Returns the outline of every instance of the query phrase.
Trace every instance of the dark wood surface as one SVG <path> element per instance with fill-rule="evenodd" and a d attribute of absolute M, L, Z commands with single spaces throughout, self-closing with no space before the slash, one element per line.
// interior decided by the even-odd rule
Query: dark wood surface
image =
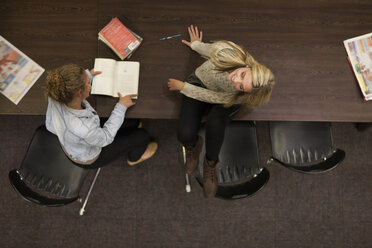
<path fill-rule="evenodd" d="M 296 1 L 275 0 L 263 1 L 240 0 L 194 1 L 149 0 L 127 1 L 114 0 L 80 1 L 15 1 L 5 0 L 0 6 L 0 34 L 47 70 L 69 63 L 76 63 L 88 68 L 93 66 L 95 57 L 108 57 L 118 59 L 112 51 L 97 39 L 97 33 L 111 18 L 116 16 L 131 29 L 141 35 L 145 40 L 130 60 L 141 62 L 139 98 L 136 105 L 128 111 L 127 116 L 131 117 L 169 119 L 178 118 L 181 97 L 179 93 L 167 91 L 166 82 L 171 77 L 182 80 L 196 68 L 203 61 L 197 54 L 181 43 L 181 39 L 188 38 L 186 27 L 190 24 L 197 24 L 204 32 L 204 41 L 224 39 L 233 41 L 246 47 L 257 60 L 271 68 L 276 78 L 276 85 L 270 102 L 250 113 L 244 109 L 238 114 L 237 119 L 258 120 L 282 120 L 372 122 L 372 102 L 363 102 L 357 83 L 347 62 L 343 40 L 371 32 L 372 16 L 372 2 L 367 0 L 345 1 L 300 0 Z M 45 114 L 46 102 L 43 92 L 46 72 L 16 106 L 0 94 L 0 114 Z M 109 115 L 117 99 L 103 96 L 91 96 L 89 100 L 102 116 Z M 183 37 L 159 42 L 159 37 L 180 33 Z"/>

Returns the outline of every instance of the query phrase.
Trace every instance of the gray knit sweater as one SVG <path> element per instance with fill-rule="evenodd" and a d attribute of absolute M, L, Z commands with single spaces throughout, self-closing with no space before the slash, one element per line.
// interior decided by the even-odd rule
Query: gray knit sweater
<path fill-rule="evenodd" d="M 217 104 L 224 104 L 228 102 L 238 91 L 230 81 L 229 81 L 227 72 L 222 72 L 215 70 L 216 68 L 210 60 L 209 60 L 212 50 L 216 48 L 221 49 L 225 47 L 216 47 L 212 44 L 205 43 L 198 41 L 194 41 L 191 45 L 191 49 L 197 52 L 208 60 L 196 69 L 195 74 L 201 81 L 206 88 L 199 87 L 186 82 L 185 83 L 184 87 L 181 91 L 181 93 L 189 97 L 200 101 Z"/>

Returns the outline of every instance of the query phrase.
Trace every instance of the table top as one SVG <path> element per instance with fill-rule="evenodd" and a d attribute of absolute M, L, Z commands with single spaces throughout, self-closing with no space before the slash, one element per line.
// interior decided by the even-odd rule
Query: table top
<path fill-rule="evenodd" d="M 47 70 L 69 63 L 74 63 L 92 69 L 95 57 L 105 57 L 120 60 L 109 48 L 97 39 L 98 31 L 109 22 L 112 17 L 117 17 L 128 27 L 145 39 L 129 60 L 141 62 L 139 96 L 136 105 L 128 110 L 127 117 L 140 118 L 172 119 L 178 118 L 181 100 L 181 95 L 177 92 L 168 91 L 166 84 L 169 77 L 183 80 L 204 61 L 200 56 L 181 43 L 181 39 L 188 39 L 187 26 L 191 24 L 197 25 L 203 30 L 205 42 L 224 39 L 242 45 L 252 54 L 254 58 L 272 70 L 275 76 L 276 85 L 269 103 L 251 112 L 245 109 L 241 110 L 235 118 L 247 120 L 333 121 L 338 122 L 372 122 L 372 102 L 363 101 L 357 82 L 347 61 L 343 40 L 371 32 L 372 14 L 372 2 L 360 0 L 352 1 L 311 1 L 301 0 L 291 3 L 285 0 L 273 1 L 247 0 L 184 1 L 174 2 L 170 0 L 155 1 L 149 0 L 127 1 L 114 0 L 104 1 L 50 1 L 39 5 L 25 1 L 21 4 L 6 0 L 4 5 L 0 10 L 0 34 Z M 45 115 L 47 103 L 43 91 L 46 76 L 45 72 L 17 106 L 0 94 L 0 114 Z M 101 116 L 108 116 L 116 102 L 116 98 L 94 95 L 88 99 Z M 179 33 L 180 37 L 159 42 L 159 38 Z"/>

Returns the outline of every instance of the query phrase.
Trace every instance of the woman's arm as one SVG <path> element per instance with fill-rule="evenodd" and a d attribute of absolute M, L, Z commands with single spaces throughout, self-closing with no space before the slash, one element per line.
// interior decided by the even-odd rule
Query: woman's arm
<path fill-rule="evenodd" d="M 230 99 L 236 94 L 232 93 L 222 92 L 218 92 L 210 90 L 190 84 L 186 82 L 183 88 L 180 92 L 181 93 L 186 96 L 200 101 L 215 104 L 224 104 L 230 101 Z"/>
<path fill-rule="evenodd" d="M 121 126 L 124 120 L 126 111 L 127 109 L 135 104 L 132 100 L 132 98 L 138 95 L 129 95 L 123 96 L 118 92 L 119 100 L 115 106 L 110 116 L 103 126 L 103 128 L 93 125 L 92 126 L 87 133 L 84 138 L 85 142 L 89 144 L 89 145 L 103 147 L 108 145 L 112 143 L 115 137 L 117 132 Z"/>
<path fill-rule="evenodd" d="M 211 44 L 205 43 L 202 42 L 203 37 L 203 33 L 201 30 L 200 33 L 197 26 L 190 25 L 188 28 L 188 32 L 190 37 L 190 41 L 182 40 L 182 44 L 183 43 L 188 46 L 193 50 L 197 52 L 201 55 L 207 58 L 211 57 L 210 56 L 210 54 L 213 48 Z"/>

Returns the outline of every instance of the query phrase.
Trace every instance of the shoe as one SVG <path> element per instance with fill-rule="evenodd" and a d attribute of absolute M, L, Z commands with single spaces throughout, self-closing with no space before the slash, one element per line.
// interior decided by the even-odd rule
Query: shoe
<path fill-rule="evenodd" d="M 198 166 L 199 162 L 199 156 L 203 146 L 203 140 L 199 135 L 197 143 L 194 147 L 185 147 L 186 153 L 186 157 L 185 168 L 186 172 L 188 175 L 192 175 Z"/>
<path fill-rule="evenodd" d="M 150 158 L 155 154 L 158 147 L 158 146 L 157 142 L 150 142 L 147 147 L 147 148 L 139 160 L 133 162 L 128 160 L 127 159 L 127 163 L 131 166 L 133 166 L 142 162 Z"/>
<path fill-rule="evenodd" d="M 217 178 L 217 169 L 216 164 L 219 162 L 213 161 L 208 161 L 205 157 L 203 165 L 203 193 L 205 198 L 211 198 L 215 196 L 217 192 L 218 183 Z"/>

